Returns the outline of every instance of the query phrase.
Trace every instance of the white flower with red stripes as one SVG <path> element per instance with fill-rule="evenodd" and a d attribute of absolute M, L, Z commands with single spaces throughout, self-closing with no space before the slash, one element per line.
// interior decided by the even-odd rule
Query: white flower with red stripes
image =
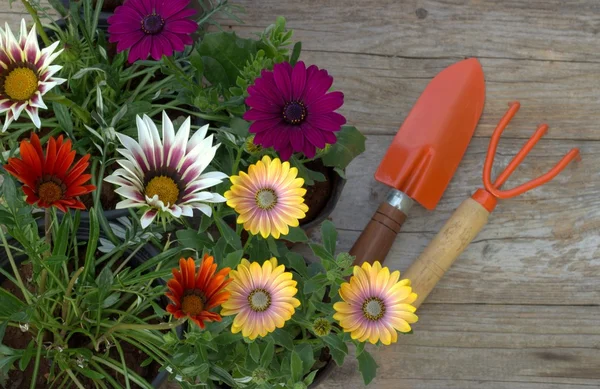
<path fill-rule="evenodd" d="M 6 113 L 6 117 L 2 128 L 2 132 L 6 131 L 10 124 L 19 118 L 23 111 L 27 113 L 36 127 L 40 128 L 41 124 L 38 109 L 48 109 L 43 101 L 42 96 L 55 86 L 64 83 L 65 79 L 53 77 L 63 66 L 50 64 L 61 54 L 62 50 L 55 52 L 60 42 L 54 43 L 48 47 L 40 50 L 37 39 L 35 25 L 28 34 L 24 18 L 21 22 L 19 39 L 16 38 L 7 23 L 4 30 L 0 27 L 0 114 Z"/>
<path fill-rule="evenodd" d="M 144 210 L 141 220 L 142 228 L 148 227 L 156 217 L 168 219 L 184 216 L 193 216 L 193 210 L 197 209 L 208 216 L 212 215 L 212 207 L 208 204 L 225 202 L 225 198 L 219 194 L 206 191 L 229 177 L 225 174 L 217 171 L 205 172 L 220 145 L 213 145 L 213 135 L 206 136 L 209 125 L 203 126 L 190 137 L 190 118 L 188 117 L 176 132 L 170 119 L 163 110 L 162 139 L 156 126 L 148 116 L 137 117 L 138 141 L 124 134 L 116 134 L 125 148 L 117 151 L 126 158 L 117 161 L 121 167 L 104 180 L 119 186 L 115 191 L 125 199 L 117 204 L 116 209 L 139 207 Z"/>

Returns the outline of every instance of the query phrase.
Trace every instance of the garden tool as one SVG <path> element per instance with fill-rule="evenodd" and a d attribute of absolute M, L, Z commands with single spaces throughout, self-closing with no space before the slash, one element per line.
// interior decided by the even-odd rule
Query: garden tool
<path fill-rule="evenodd" d="M 431 210 L 435 208 L 456 170 L 472 137 L 484 107 L 485 93 L 484 75 L 480 64 L 474 57 L 456 63 L 443 70 L 430 82 L 417 101 L 395 136 L 375 174 L 377 180 L 393 188 L 388 194 L 386 200 L 379 207 L 350 251 L 356 257 L 355 264 L 378 261 L 383 262 L 393 243 L 414 201 Z"/>
<path fill-rule="evenodd" d="M 421 304 L 444 274 L 486 224 L 489 216 L 496 206 L 498 199 L 507 199 L 515 197 L 542 185 L 553 179 L 572 161 L 579 158 L 579 150 L 575 148 L 570 151 L 551 169 L 543 175 L 515 188 L 507 190 L 499 190 L 502 186 L 535 145 L 547 131 L 548 125 L 544 124 L 540 125 L 534 134 L 524 145 L 494 182 L 490 181 L 494 156 L 502 133 L 521 105 L 517 102 L 511 102 L 507 112 L 497 126 L 491 138 L 483 169 L 483 182 L 485 189 L 479 189 L 461 204 L 440 231 L 422 253 L 402 276 L 411 280 L 414 292 L 418 294 L 418 298 L 413 304 L 416 308 Z"/>

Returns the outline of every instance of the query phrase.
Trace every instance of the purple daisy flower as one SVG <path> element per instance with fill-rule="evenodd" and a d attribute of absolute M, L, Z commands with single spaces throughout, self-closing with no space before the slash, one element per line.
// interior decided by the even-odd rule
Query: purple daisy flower
<path fill-rule="evenodd" d="M 293 68 L 288 62 L 275 65 L 273 71 L 263 70 L 260 77 L 255 80 L 255 84 L 248 88 L 249 97 L 245 101 L 250 108 L 244 115 L 244 119 L 252 121 L 249 131 L 255 134 L 254 143 L 266 147 L 273 147 L 280 155 L 281 159 L 288 160 L 293 152 L 302 152 L 309 158 L 313 158 L 317 148 L 323 148 L 328 144 L 334 144 L 337 139 L 335 134 L 346 121 L 345 117 L 335 111 L 343 105 L 343 93 L 338 91 L 327 93 L 333 82 L 333 78 L 324 70 L 312 65 L 307 68 L 303 62 L 298 62 Z"/>
<path fill-rule="evenodd" d="M 198 29 L 197 23 L 189 18 L 197 12 L 192 9 L 188 9 L 189 0 L 128 0 L 121 6 L 117 7 L 113 15 L 108 18 L 109 28 L 109 42 L 117 42 L 117 51 L 119 52 L 129 49 L 128 61 L 132 63 L 139 59 L 146 59 L 150 54 L 154 60 L 159 60 L 164 55 L 171 56 L 174 51 L 183 51 L 185 46 L 194 43 L 190 35 Z"/>

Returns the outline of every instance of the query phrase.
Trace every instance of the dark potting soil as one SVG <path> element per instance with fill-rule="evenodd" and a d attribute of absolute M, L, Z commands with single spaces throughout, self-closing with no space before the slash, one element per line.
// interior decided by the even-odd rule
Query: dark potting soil
<path fill-rule="evenodd" d="M 155 361 L 144 367 L 140 366 L 149 356 L 129 343 L 121 342 L 120 345 L 122 349 L 126 365 L 138 375 L 150 382 L 159 374 L 160 365 Z M 24 371 L 19 370 L 17 361 L 10 371 L 2 389 L 14 389 L 29 388 L 34 371 L 34 360 L 32 359 Z M 35 336 L 30 332 L 22 332 L 20 328 L 8 326 L 2 344 L 14 349 L 26 349 Z M 51 372 L 51 361 L 41 358 L 35 389 L 44 389 L 49 387 L 47 380 Z M 90 341 L 88 337 L 76 334 L 69 339 L 68 344 L 70 348 L 81 348 L 88 347 Z M 32 267 L 27 264 L 20 267 L 19 272 L 28 289 L 33 290 L 27 281 L 32 278 Z M 5 280 L 0 286 L 22 300 L 23 296 L 18 287 L 9 280 Z M 86 389 L 95 389 L 96 387 L 92 380 L 82 375 L 77 375 L 80 381 Z M 119 383 L 125 388 L 125 377 L 113 370 L 104 368 Z M 120 356 L 115 346 L 109 350 L 109 357 L 120 362 Z M 131 388 L 141 388 L 140 386 L 130 381 Z M 76 385 L 69 385 L 66 389 L 75 389 Z"/>
<path fill-rule="evenodd" d="M 100 202 L 104 211 L 113 210 L 116 208 L 116 204 L 120 201 L 120 196 L 113 190 L 115 189 L 113 184 L 105 182 L 103 182 L 101 187 Z M 93 196 L 94 192 L 80 196 L 80 200 L 83 202 L 86 207 L 86 209 L 90 209 L 94 204 Z"/>
<path fill-rule="evenodd" d="M 318 217 L 327 204 L 333 189 L 333 179 L 332 174 L 337 174 L 326 167 L 319 161 L 313 161 L 306 164 L 306 167 L 311 170 L 321 173 L 326 177 L 326 181 L 316 182 L 312 185 L 306 187 L 307 191 L 305 198 L 305 202 L 309 208 L 305 218 L 300 221 L 301 225 L 308 223 Z"/>

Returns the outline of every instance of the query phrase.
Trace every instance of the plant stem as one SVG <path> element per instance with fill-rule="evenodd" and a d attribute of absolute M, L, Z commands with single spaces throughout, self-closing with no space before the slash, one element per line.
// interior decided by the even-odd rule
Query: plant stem
<path fill-rule="evenodd" d="M 71 296 L 72 290 L 77 279 L 85 269 L 84 267 L 80 267 L 71 279 L 66 290 L 62 307 L 62 315 L 63 323 L 66 323 L 68 316 L 69 308 L 69 304 L 68 300 Z M 61 331 L 61 335 L 63 338 L 66 333 L 66 328 Z"/>
<path fill-rule="evenodd" d="M 29 291 L 25 287 L 17 267 L 15 262 L 3 231 L 2 227 L 0 227 L 0 238 L 7 254 L 12 269 L 16 279 L 19 287 L 25 298 L 26 302 L 30 305 L 32 304 Z"/>
<path fill-rule="evenodd" d="M 239 163 L 240 163 L 243 152 L 243 146 L 239 148 L 234 163 L 232 171 L 232 175 L 234 175 L 238 173 Z"/>
<path fill-rule="evenodd" d="M 49 245 L 48 251 L 43 254 L 43 259 L 50 257 L 52 248 L 51 246 L 52 242 L 51 231 L 51 223 L 52 219 L 51 214 L 51 208 L 46 208 L 44 214 L 44 222 L 45 242 Z M 45 268 L 42 270 L 41 277 L 39 286 L 40 290 L 40 296 L 45 292 L 48 274 L 47 270 Z"/>
<path fill-rule="evenodd" d="M 43 343 L 43 331 L 39 331 L 38 333 L 37 340 L 37 344 L 38 344 L 35 361 L 32 379 L 31 382 L 30 389 L 34 389 L 36 388 L 38 372 L 39 372 L 39 368 Z"/>
<path fill-rule="evenodd" d="M 152 324 L 131 324 L 125 323 L 116 325 L 112 327 L 104 334 L 99 338 L 97 343 L 97 347 L 113 332 L 120 330 L 159 330 L 170 329 L 175 328 L 183 324 L 186 320 L 186 318 L 182 318 L 175 321 L 166 323 Z"/>
<path fill-rule="evenodd" d="M 85 388 L 73 373 L 71 369 L 66 369 L 66 371 L 67 373 L 79 389 L 85 389 Z"/>
<path fill-rule="evenodd" d="M 29 2 L 28 0 L 22 0 L 22 2 L 28 12 L 32 17 L 36 25 L 38 33 L 42 39 L 46 47 L 50 46 L 51 42 L 44 29 L 42 25 L 41 21 L 37 12 Z"/>
<path fill-rule="evenodd" d="M 249 233 L 248 236 L 248 238 L 243 248 L 243 252 L 245 253 L 247 249 L 250 245 L 250 243 L 252 240 L 254 236 L 253 234 Z"/>

